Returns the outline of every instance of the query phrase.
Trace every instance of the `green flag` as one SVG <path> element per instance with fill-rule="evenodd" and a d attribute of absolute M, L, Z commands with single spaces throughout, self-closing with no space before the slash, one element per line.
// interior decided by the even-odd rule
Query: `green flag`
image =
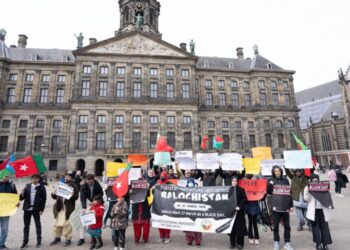
<path fill-rule="evenodd" d="M 44 162 L 42 157 L 41 154 L 34 154 L 32 157 L 35 163 L 38 170 L 38 173 L 44 173 L 48 170 L 47 169 Z"/>
<path fill-rule="evenodd" d="M 10 175 L 11 173 L 11 172 L 7 170 L 9 169 L 4 168 L 6 169 L 1 170 L 0 173 L 0 178 L 1 180 L 5 177 Z"/>
<path fill-rule="evenodd" d="M 308 149 L 306 145 L 296 136 L 294 132 L 292 132 L 292 134 L 297 144 L 298 149 L 301 150 L 306 150 Z"/>

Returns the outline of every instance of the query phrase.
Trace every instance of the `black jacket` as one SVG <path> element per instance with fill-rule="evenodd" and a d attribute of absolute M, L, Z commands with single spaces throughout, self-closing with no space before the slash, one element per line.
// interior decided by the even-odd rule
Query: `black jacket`
<path fill-rule="evenodd" d="M 41 211 L 43 212 L 45 208 L 47 196 L 45 187 L 41 182 L 37 188 L 36 186 L 36 195 L 35 195 L 33 207 L 32 208 L 31 205 L 31 183 L 29 184 L 27 184 L 24 190 L 24 194 L 20 194 L 20 199 L 21 201 L 24 200 L 23 206 L 23 210 L 29 210 L 31 207 L 33 210 L 34 211 Z"/>
<path fill-rule="evenodd" d="M 87 207 L 87 201 L 88 199 L 91 203 L 93 201 L 93 197 L 97 196 L 95 195 L 99 195 L 103 196 L 104 194 L 103 190 L 100 184 L 95 179 L 93 186 L 93 192 L 91 196 L 90 186 L 86 183 L 81 186 L 80 193 L 81 204 L 83 209 L 86 209 Z"/>
<path fill-rule="evenodd" d="M 0 193 L 12 193 L 17 194 L 17 192 L 16 187 L 14 183 L 9 181 L 5 182 L 1 181 L 0 184 Z"/>
<path fill-rule="evenodd" d="M 150 207 L 148 203 L 148 202 L 147 198 L 145 201 L 141 203 L 142 207 L 142 212 L 141 216 L 142 218 L 140 219 L 147 220 L 151 218 L 151 216 Z M 140 203 L 135 203 L 137 204 L 132 204 L 132 219 L 135 220 L 139 219 L 138 216 L 138 207 Z"/>
<path fill-rule="evenodd" d="M 238 186 L 235 187 L 235 188 L 237 200 L 237 207 L 239 207 L 241 209 L 238 211 L 237 212 L 234 224 L 232 228 L 232 232 L 236 232 L 236 235 L 238 236 L 245 237 L 243 236 L 247 235 L 247 230 L 245 216 L 245 207 L 247 202 L 247 198 L 246 193 L 244 189 Z"/>

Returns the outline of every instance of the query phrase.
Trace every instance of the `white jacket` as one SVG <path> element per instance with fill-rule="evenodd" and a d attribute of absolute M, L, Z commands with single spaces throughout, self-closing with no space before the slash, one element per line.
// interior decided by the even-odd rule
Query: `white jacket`
<path fill-rule="evenodd" d="M 308 201 L 308 205 L 307 209 L 306 218 L 312 221 L 315 221 L 315 213 L 317 200 L 309 193 L 307 185 L 304 190 L 304 200 L 307 201 Z M 331 217 L 331 213 L 330 209 L 321 205 L 322 207 L 325 219 L 326 222 L 330 221 Z"/>

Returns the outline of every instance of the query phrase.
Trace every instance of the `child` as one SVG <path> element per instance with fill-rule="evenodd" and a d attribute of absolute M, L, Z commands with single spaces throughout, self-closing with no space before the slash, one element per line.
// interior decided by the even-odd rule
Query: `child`
<path fill-rule="evenodd" d="M 112 237 L 115 246 L 115 250 L 123 250 L 125 246 L 125 237 L 126 229 L 128 225 L 128 207 L 124 197 L 120 197 L 117 202 L 113 207 L 110 214 L 111 221 Z"/>
<path fill-rule="evenodd" d="M 101 237 L 102 233 L 102 229 L 103 217 L 105 209 L 103 205 L 104 204 L 103 197 L 100 195 L 96 195 L 93 199 L 93 201 L 90 206 L 90 211 L 94 213 L 96 218 L 96 223 L 92 225 L 89 226 L 88 231 L 91 237 L 91 243 L 90 250 L 95 248 L 97 249 L 102 248 L 103 244 L 102 238 Z"/>

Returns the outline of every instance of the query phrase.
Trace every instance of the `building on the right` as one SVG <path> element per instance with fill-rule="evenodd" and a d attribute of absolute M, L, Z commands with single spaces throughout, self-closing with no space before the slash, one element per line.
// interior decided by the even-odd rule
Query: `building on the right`
<path fill-rule="evenodd" d="M 341 164 L 345 167 L 350 166 L 349 135 L 349 93 L 349 82 L 346 81 L 344 75 L 340 72 L 339 79 L 304 90 L 296 93 L 296 99 L 299 110 L 301 131 L 307 147 L 311 150 L 313 155 L 321 166 L 330 166 L 332 162 Z M 350 80 L 350 74 L 348 70 L 347 74 Z"/>

